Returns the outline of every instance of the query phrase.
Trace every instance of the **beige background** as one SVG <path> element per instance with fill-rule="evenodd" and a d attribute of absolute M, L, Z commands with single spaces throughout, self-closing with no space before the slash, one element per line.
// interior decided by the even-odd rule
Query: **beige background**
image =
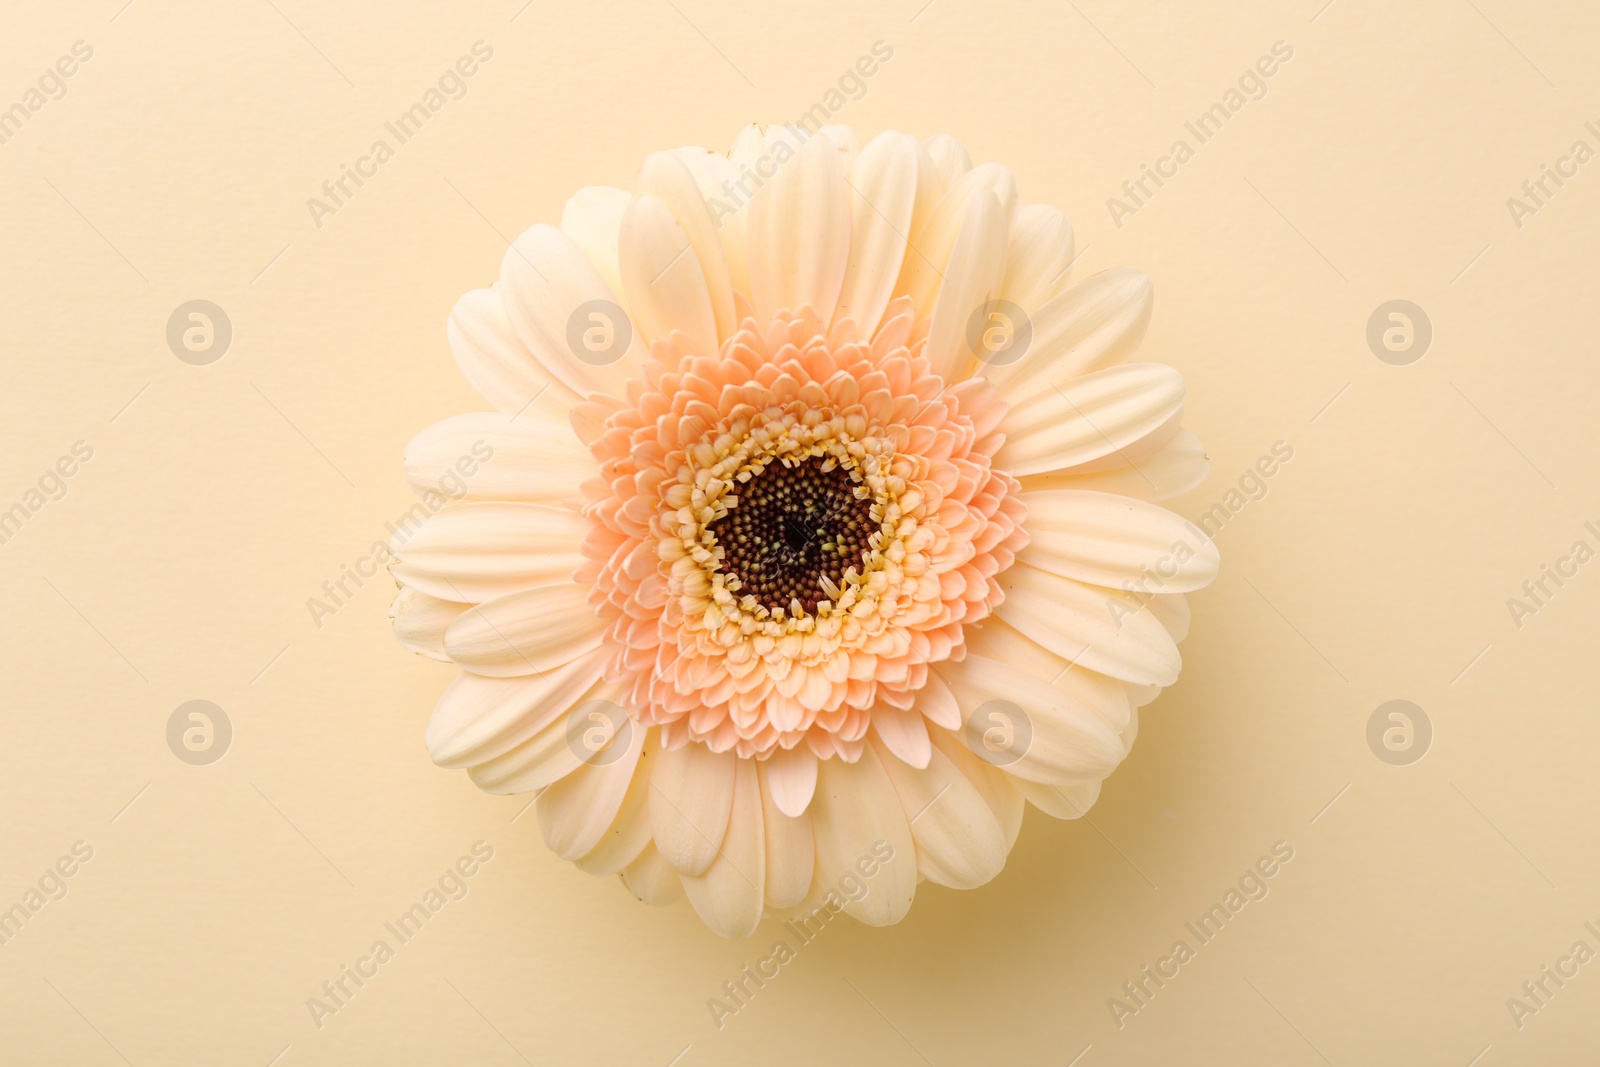
<path fill-rule="evenodd" d="M 1600 566 L 1587 567 L 1519 630 L 1505 602 L 1600 520 L 1594 436 L 1600 163 L 1590 163 L 1519 229 L 1505 202 L 1600 119 L 1600 18 L 1589 5 L 1478 0 L 1240 2 L 834 2 L 793 10 L 709 0 L 321 4 L 300 0 L 30 0 L 0 14 L 0 106 L 10 106 L 78 39 L 95 55 L 0 151 L 1 509 L 81 439 L 95 455 L 0 552 L 6 741 L 0 761 L 0 909 L 81 839 L 95 855 L 0 953 L 0 1060 L 68 1064 L 1082 1064 L 1557 1064 L 1600 1051 L 1600 964 L 1591 962 L 1519 1030 L 1505 1003 L 1600 921 L 1593 648 Z M 725 148 L 741 122 L 796 118 L 878 39 L 895 55 L 838 117 L 864 131 L 948 132 L 1015 169 L 1026 199 L 1057 203 L 1077 222 L 1081 274 L 1137 263 L 1155 279 L 1158 309 L 1144 350 L 1190 376 L 1189 422 L 1210 446 L 1211 478 L 1174 507 L 1198 518 L 1280 439 L 1295 456 L 1221 532 L 1224 574 L 1195 600 L 1183 679 L 1147 711 L 1137 747 L 1085 822 L 1057 823 L 1031 812 L 1005 873 L 976 893 L 924 887 L 908 920 L 893 929 L 832 926 L 719 1032 L 704 1003 L 779 934 L 729 944 L 707 934 L 684 903 L 658 913 L 548 855 L 519 799 L 488 797 L 426 760 L 420 731 L 449 669 L 405 654 L 387 634 L 387 580 L 370 583 L 319 630 L 304 604 L 408 507 L 399 450 L 422 426 L 478 404 L 449 361 L 442 324 L 457 295 L 494 277 L 506 241 L 587 183 L 628 184 L 647 151 L 690 142 Z M 319 1030 L 305 1002 L 479 838 L 496 851 L 470 887 Z M 479 38 L 495 54 L 454 101 L 319 230 L 304 204 Z M 1106 1005 L 1279 839 L 1296 857 L 1213 943 L 1119 1030 Z M 1295 58 L 1120 229 L 1104 203 L 1280 39 Z M 168 314 L 191 298 L 215 300 L 233 320 L 233 347 L 210 367 L 180 363 L 163 338 Z M 1394 297 L 1422 305 L 1436 336 L 1420 363 L 1391 367 L 1366 347 L 1367 316 Z M 1365 742 L 1368 715 L 1394 697 L 1420 704 L 1436 734 L 1420 763 L 1386 766 Z M 224 707 L 235 735 L 219 763 L 190 767 L 167 749 L 167 717 L 197 697 Z"/>

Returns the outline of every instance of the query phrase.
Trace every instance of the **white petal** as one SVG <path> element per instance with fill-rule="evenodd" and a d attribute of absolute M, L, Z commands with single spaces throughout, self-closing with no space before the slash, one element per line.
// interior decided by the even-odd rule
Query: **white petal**
<path fill-rule="evenodd" d="M 652 775 L 650 811 L 655 843 L 668 863 L 680 872 L 692 875 L 703 874 L 715 860 L 728 824 L 739 758 L 732 752 L 714 753 L 704 744 L 692 742 L 660 753 Z"/>
<path fill-rule="evenodd" d="M 1111 772 L 1126 754 L 1119 736 L 1097 712 L 1064 688 L 1051 686 L 1048 680 L 1020 673 L 1011 665 L 972 654 L 951 667 L 951 683 L 969 716 L 963 738 L 968 748 L 985 762 L 1017 778 L 1053 783 L 1101 779 Z"/>
<path fill-rule="evenodd" d="M 781 749 L 773 753 L 765 762 L 768 788 L 780 810 L 791 817 L 798 817 L 805 812 L 813 797 L 817 778 L 817 757 L 804 744 L 791 749 Z"/>
<path fill-rule="evenodd" d="M 582 744 L 575 741 L 573 715 L 559 715 L 525 741 L 502 754 L 468 768 L 469 777 L 483 790 L 498 795 L 541 791 L 579 768 L 589 754 Z M 584 708 L 591 700 L 615 706 L 623 694 L 620 686 L 602 681 L 591 688 L 576 708 Z"/>
<path fill-rule="evenodd" d="M 736 328 L 731 280 L 722 244 L 706 198 L 689 164 L 681 151 L 654 153 L 645 160 L 637 185 L 638 194 L 652 196 L 664 204 L 690 244 L 703 276 L 715 319 L 717 338 L 727 338 Z"/>
<path fill-rule="evenodd" d="M 691 353 L 710 357 L 717 351 L 717 324 L 700 263 L 688 239 L 664 204 L 652 196 L 637 196 L 625 213 L 620 238 L 620 260 L 627 303 L 634 325 L 648 343 L 680 330 L 688 336 Z"/>
<path fill-rule="evenodd" d="M 914 768 L 884 753 L 883 764 L 910 819 L 909 825 L 915 843 L 919 873 L 930 881 L 955 889 L 972 889 L 987 883 L 1003 869 L 1007 853 L 1004 831 L 980 792 L 941 751 L 932 750 L 925 769 Z"/>
<path fill-rule="evenodd" d="M 659 739 L 653 735 L 648 736 L 614 820 L 591 850 L 574 862 L 579 869 L 596 876 L 617 873 L 636 860 L 652 840 L 648 808 L 650 776 L 654 755 L 659 753 Z"/>
<path fill-rule="evenodd" d="M 807 811 L 796 817 L 786 814 L 779 805 L 771 790 L 771 760 L 757 762 L 762 788 L 763 823 L 765 839 L 765 892 L 767 905 L 779 909 L 791 908 L 804 900 L 811 886 L 815 860 L 815 844 L 812 816 Z"/>
<path fill-rule="evenodd" d="M 685 894 L 695 911 L 712 931 L 725 938 L 743 938 L 753 933 L 763 914 L 765 867 L 765 840 L 760 788 L 754 759 L 738 759 L 736 763 L 731 811 L 718 855 L 703 875 L 682 877 Z"/>
<path fill-rule="evenodd" d="M 1074 233 L 1070 223 L 1061 211 L 1047 205 L 1034 204 L 1019 206 L 1011 231 L 1004 280 L 1000 291 L 1003 298 L 1018 305 L 1030 316 L 1037 314 L 1040 308 L 1064 289 L 1067 271 L 1074 253 Z"/>
<path fill-rule="evenodd" d="M 1026 799 L 1036 807 L 1053 818 L 1067 820 L 1079 818 L 1091 808 L 1098 798 L 1102 784 L 1101 780 L 1069 785 L 1050 785 L 1018 779 L 1017 784 Z"/>
<path fill-rule="evenodd" d="M 1026 505 L 1029 542 L 1017 558 L 1043 570 L 1093 584 L 1122 588 L 1125 580 L 1149 592 L 1178 593 L 1202 588 L 1215 578 L 1221 559 L 1215 543 L 1181 516 L 1156 505 L 1113 494 L 1086 491 L 1048 490 L 1021 493 L 1018 498 Z"/>
<path fill-rule="evenodd" d="M 864 338 L 873 335 L 892 296 L 903 259 L 917 197 L 918 179 L 918 143 L 908 135 L 890 131 L 875 137 L 856 157 L 850 173 L 852 192 L 852 225 L 849 257 L 836 316 L 852 318 Z"/>
<path fill-rule="evenodd" d="M 1094 275 L 1056 295 L 1035 310 L 1030 310 L 1031 340 L 1027 349 L 1011 362 L 995 361 L 983 369 L 983 376 L 994 384 L 999 394 L 1012 403 L 1048 387 L 1049 382 L 1061 383 L 1069 378 L 1111 366 L 1136 350 L 1147 328 L 1151 314 L 1153 289 L 1148 278 L 1136 268 L 1118 268 Z"/>
<path fill-rule="evenodd" d="M 614 293 L 622 292 L 620 271 L 618 265 L 618 238 L 622 215 L 633 196 L 626 190 L 613 187 L 593 186 L 580 189 L 565 203 L 559 227 L 584 253 Z"/>
<path fill-rule="evenodd" d="M 563 501 L 582 503 L 581 482 L 597 473 L 592 455 L 579 443 L 564 414 L 559 420 L 546 417 L 535 406 L 522 415 L 482 412 L 452 416 L 419 433 L 405 449 L 404 466 L 406 481 L 418 493 L 434 492 L 458 500 L 494 500 L 551 503 Z"/>
<path fill-rule="evenodd" d="M 868 882 L 869 890 L 860 900 L 845 900 L 844 911 L 868 925 L 883 926 L 898 922 L 910 909 L 917 882 L 917 861 L 907 815 L 874 748 L 868 745 L 854 765 L 837 758 L 820 761 L 817 793 L 812 806 L 817 853 L 816 886 L 835 887 L 846 874 Z M 864 878 L 866 868 L 875 868 L 870 880 Z"/>
<path fill-rule="evenodd" d="M 444 649 L 444 630 L 471 605 L 438 599 L 404 586 L 391 606 L 390 615 L 396 637 L 404 647 L 433 659 L 448 662 L 449 658 Z"/>
<path fill-rule="evenodd" d="M 1039 392 L 1020 402 L 1008 412 L 1003 426 L 1007 439 L 995 457 L 995 465 L 1017 477 L 1080 466 L 1106 457 L 1115 464 L 1119 452 L 1169 426 L 1181 415 L 1186 388 L 1181 374 L 1165 364 L 1137 363 L 1113 367 L 1067 381 L 1062 385 L 1042 384 Z"/>
<path fill-rule="evenodd" d="M 1090 585 L 1047 573 L 1018 562 L 998 577 L 1006 599 L 995 611 L 1000 618 L 1056 655 L 1113 677 L 1142 684 L 1171 685 L 1179 673 L 1181 658 L 1171 636 L 1149 612 L 1140 610 L 1120 591 Z"/>
<path fill-rule="evenodd" d="M 813 136 L 801 145 L 793 159 L 782 158 L 782 152 L 774 152 L 776 173 L 756 195 L 749 209 L 747 249 L 752 304 L 761 320 L 771 320 L 778 310 L 811 307 L 825 324 L 834 317 L 850 249 L 851 195 L 836 149 L 826 137 Z M 769 137 L 769 143 L 782 147 L 786 142 Z"/>
<path fill-rule="evenodd" d="M 965 222 L 971 201 L 986 193 L 996 196 L 1009 221 L 1016 204 L 1016 184 L 1010 172 L 998 164 L 987 163 L 973 169 L 957 179 L 944 194 L 919 231 L 912 232 L 895 295 L 909 295 L 921 314 L 926 315 L 932 308 L 957 239 Z"/>
<path fill-rule="evenodd" d="M 933 371 L 949 382 L 965 378 L 984 349 L 983 334 L 979 333 L 977 350 L 973 347 L 972 320 L 986 302 L 996 295 L 1003 278 L 1008 222 L 997 198 L 992 193 L 984 192 L 970 199 L 938 291 L 929 329 L 926 353 Z"/>
<path fill-rule="evenodd" d="M 653 906 L 663 906 L 671 903 L 682 895 L 681 881 L 677 872 L 664 861 L 654 844 L 649 844 L 639 856 L 622 871 L 620 876 L 625 887 L 639 900 Z"/>
<path fill-rule="evenodd" d="M 880 704 L 871 710 L 871 726 L 890 754 L 914 768 L 921 769 L 928 767 L 931 749 L 927 727 L 922 714 L 914 710 L 905 710 Z"/>
<path fill-rule="evenodd" d="M 1100 491 L 1156 502 L 1179 496 L 1197 487 L 1205 480 L 1210 468 L 1203 443 L 1190 431 L 1180 428 L 1152 454 L 1137 460 L 1135 465 L 1125 465 L 1106 470 L 1083 470 L 1041 474 L 1022 479 L 1022 487 L 1029 491 L 1060 488 Z M 1200 520 L 1203 528 L 1208 521 L 1216 521 L 1219 505 Z M 1217 528 L 1227 521 L 1229 513 L 1223 508 Z"/>
<path fill-rule="evenodd" d="M 577 395 L 555 379 L 539 365 L 512 328 L 498 285 L 494 287 L 469 291 L 456 303 L 447 326 L 448 342 L 458 367 L 470 385 L 498 411 L 514 413 L 525 409 L 547 391 L 569 403 L 576 402 Z"/>
<path fill-rule="evenodd" d="M 543 372 L 583 398 L 596 391 L 621 393 L 621 384 L 637 374 L 648 352 L 610 286 L 573 240 L 551 225 L 537 224 L 518 237 L 502 260 L 500 290 L 508 318 L 516 334 Z"/>
<path fill-rule="evenodd" d="M 431 758 L 441 767 L 453 768 L 486 762 L 520 745 L 573 708 L 599 681 L 610 654 L 601 649 L 542 674 L 510 678 L 489 678 L 463 671 L 445 690 L 436 705 L 426 728 L 425 744 Z"/>
<path fill-rule="evenodd" d="M 569 581 L 586 558 L 579 548 L 589 526 L 575 510 L 536 504 L 484 501 L 443 508 L 404 540 L 397 533 L 392 547 L 397 557 L 390 570 L 397 579 L 434 597 L 480 604 L 522 590 Z"/>
<path fill-rule="evenodd" d="M 571 861 L 582 857 L 597 845 L 618 814 L 640 761 L 647 737 L 654 740 L 648 729 L 630 722 L 626 728 L 616 731 L 608 744 L 591 754 L 590 758 L 571 773 L 550 785 L 537 799 L 537 817 L 547 847 L 563 859 Z"/>
<path fill-rule="evenodd" d="M 606 626 L 587 601 L 587 588 L 569 582 L 522 591 L 482 604 L 461 615 L 446 631 L 445 644 L 451 659 L 474 672 L 497 678 L 546 671 L 577 658 L 600 646 Z"/>

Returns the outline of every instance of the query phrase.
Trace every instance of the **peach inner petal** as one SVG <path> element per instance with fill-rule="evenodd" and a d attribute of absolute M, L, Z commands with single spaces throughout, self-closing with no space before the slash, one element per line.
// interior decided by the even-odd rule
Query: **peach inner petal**
<path fill-rule="evenodd" d="M 669 748 L 693 741 L 757 758 L 804 743 L 820 757 L 859 758 L 875 704 L 905 709 L 926 681 L 930 664 L 964 655 L 962 626 L 986 617 L 1003 597 L 996 580 L 1026 541 L 1016 481 L 989 463 L 1004 438 L 992 432 L 1005 407 L 980 379 L 950 384 L 931 372 L 920 340 L 908 347 L 902 320 L 891 313 L 875 338 L 863 340 L 836 326 L 830 334 L 808 310 L 781 314 L 765 328 L 747 318 L 713 356 L 691 352 L 682 333 L 660 340 L 624 399 L 591 398 L 595 410 L 609 412 L 590 442 L 602 474 L 586 486 L 590 601 L 611 623 L 615 652 L 608 676 L 631 687 L 631 704 L 642 723 L 660 726 Z M 731 519 L 752 487 L 793 481 L 801 469 L 854 499 L 832 498 L 826 515 L 848 515 L 857 525 L 828 543 L 843 550 L 839 566 L 814 568 L 781 588 L 797 593 L 815 580 L 822 592 L 784 604 L 751 585 L 752 571 L 728 566 Z M 746 542 L 734 554 L 747 564 L 762 548 Z M 746 532 L 760 526 L 749 512 Z"/>

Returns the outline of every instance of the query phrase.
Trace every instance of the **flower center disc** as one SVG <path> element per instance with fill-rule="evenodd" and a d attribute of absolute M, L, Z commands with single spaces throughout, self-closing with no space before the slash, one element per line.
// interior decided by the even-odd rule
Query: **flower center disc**
<path fill-rule="evenodd" d="M 792 601 L 798 601 L 804 613 L 814 613 L 820 600 L 836 602 L 848 569 L 862 572 L 865 555 L 871 551 L 870 539 L 880 526 L 871 518 L 872 495 L 843 467 L 813 456 L 791 466 L 774 459 L 741 488 L 735 506 L 708 527 L 722 553 L 721 568 L 739 581 L 738 595 L 751 595 L 768 611 L 780 608 L 792 613 Z"/>

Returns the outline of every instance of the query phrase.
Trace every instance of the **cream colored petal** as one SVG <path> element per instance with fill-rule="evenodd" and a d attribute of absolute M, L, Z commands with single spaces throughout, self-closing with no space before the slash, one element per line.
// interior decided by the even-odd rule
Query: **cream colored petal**
<path fill-rule="evenodd" d="M 1205 480 L 1210 468 L 1203 443 L 1190 431 L 1180 428 L 1152 454 L 1135 461 L 1135 465 L 1122 465 L 1112 469 L 1088 471 L 1079 470 L 1040 474 L 1021 479 L 1022 487 L 1028 491 L 1059 489 L 1101 491 L 1156 502 L 1170 499 L 1195 489 Z M 1228 520 L 1229 513 L 1218 505 L 1200 519 L 1201 526 L 1214 525 L 1213 534 Z"/>
<path fill-rule="evenodd" d="M 1150 598 L 1148 609 L 1168 631 L 1175 643 L 1181 643 L 1188 634 L 1190 622 L 1190 607 L 1187 599 L 1181 592 L 1172 594 L 1161 594 Z"/>
<path fill-rule="evenodd" d="M 1014 776 L 991 765 L 973 753 L 958 733 L 938 731 L 931 735 L 936 747 L 982 795 L 1002 830 L 1005 849 L 1008 855 L 1020 831 L 1026 804 Z"/>
<path fill-rule="evenodd" d="M 940 285 L 929 329 L 926 353 L 933 371 L 949 382 L 964 379 L 971 373 L 979 357 L 987 355 L 983 332 L 977 333 L 978 346 L 974 348 L 973 318 L 997 293 L 1003 278 L 1008 222 L 996 196 L 985 191 L 968 201 L 967 208 Z M 988 317 L 983 317 L 983 329 L 987 329 Z"/>
<path fill-rule="evenodd" d="M 931 672 L 922 690 L 915 697 L 914 707 L 931 724 L 945 730 L 959 730 L 963 721 L 958 702 L 939 674 Z"/>
<path fill-rule="evenodd" d="M 689 170 L 705 203 L 722 251 L 731 287 L 748 298 L 749 285 L 745 253 L 745 232 L 747 196 L 737 185 L 741 176 L 727 156 L 699 147 L 686 147 L 672 151 Z"/>
<path fill-rule="evenodd" d="M 1177 593 L 1203 588 L 1216 577 L 1221 558 L 1215 543 L 1182 517 L 1156 505 L 1113 494 L 1087 491 L 1049 490 L 1019 494 L 1027 509 L 1028 544 L 1017 558 L 1040 569 L 1088 583 L 1121 588 L 1126 581 L 1148 592 Z"/>
<path fill-rule="evenodd" d="M 672 903 L 682 895 L 681 880 L 677 872 L 666 863 L 653 843 L 647 845 L 643 852 L 621 872 L 620 877 L 625 887 L 640 901 L 653 906 L 662 906 Z"/>
<path fill-rule="evenodd" d="M 639 177 L 636 192 L 657 198 L 669 211 L 676 224 L 685 236 L 699 265 L 714 315 L 716 336 L 720 340 L 732 334 L 737 327 L 731 279 L 721 241 L 706 198 L 693 172 L 681 152 L 657 152 L 646 158 Z"/>
<path fill-rule="evenodd" d="M 792 158 L 784 158 L 782 138 L 769 138 L 775 172 L 749 205 L 747 251 L 752 303 L 760 319 L 770 320 L 778 310 L 810 306 L 825 324 L 834 316 L 850 251 L 851 194 L 833 142 L 821 137 L 810 137 Z"/>
<path fill-rule="evenodd" d="M 472 608 L 450 625 L 445 634 L 446 651 L 454 661 L 473 672 L 494 677 L 506 677 L 550 670 L 600 647 L 606 626 L 587 601 L 587 588 L 569 582 L 521 591 Z"/>
<path fill-rule="evenodd" d="M 938 134 L 926 139 L 923 143 L 935 167 L 942 185 L 947 188 L 970 171 L 972 167 L 971 157 L 963 144 L 947 134 Z"/>
<path fill-rule="evenodd" d="M 896 759 L 918 769 L 927 768 L 931 750 L 926 723 L 921 713 L 880 704 L 874 707 L 871 713 L 871 726 L 886 748 Z"/>
<path fill-rule="evenodd" d="M 633 197 L 627 190 L 613 187 L 593 186 L 583 188 L 568 199 L 562 213 L 560 228 L 585 254 L 614 294 L 622 291 L 620 271 L 618 265 L 618 237 L 623 212 Z"/>
<path fill-rule="evenodd" d="M 1022 674 L 1047 680 L 1080 706 L 1093 712 L 1114 732 L 1120 732 L 1126 725 L 1130 713 L 1128 684 L 1052 653 L 999 618 L 989 617 L 980 628 L 969 629 L 968 645 L 970 652 L 1007 665 Z"/>
<path fill-rule="evenodd" d="M 1075 819 L 1084 815 L 1098 799 L 1102 784 L 1101 780 L 1070 785 L 1050 785 L 1018 779 L 1017 784 L 1028 802 L 1053 818 L 1065 820 Z"/>
<path fill-rule="evenodd" d="M 880 751 L 886 769 L 910 821 L 909 825 L 915 843 L 919 873 L 933 883 L 956 889 L 972 889 L 987 883 L 1003 869 L 1007 853 L 1004 830 L 980 792 L 941 751 L 931 750 L 926 768 L 918 769 Z"/>
<path fill-rule="evenodd" d="M 998 577 L 1006 598 L 996 611 L 1001 619 L 1055 654 L 1111 677 L 1143 684 L 1170 685 L 1176 680 L 1181 664 L 1181 657 L 1170 635 L 1148 611 L 1139 610 L 1128 594 L 1054 575 L 1018 562 Z"/>
<path fill-rule="evenodd" d="M 783 909 L 794 907 L 804 900 L 810 888 L 815 864 L 815 844 L 812 817 L 808 811 L 795 818 L 784 812 L 773 795 L 770 776 L 771 760 L 756 762 L 762 789 L 763 824 L 765 839 L 765 897 L 769 907 Z"/>
<path fill-rule="evenodd" d="M 680 330 L 688 336 L 691 354 L 713 356 L 718 348 L 717 323 L 701 265 L 687 237 L 665 205 L 653 196 L 639 195 L 633 200 L 624 216 L 620 238 L 620 261 L 627 304 L 635 326 L 649 343 Z"/>
<path fill-rule="evenodd" d="M 649 731 L 628 719 L 608 742 L 571 773 L 550 785 L 537 799 L 537 817 L 547 847 L 564 860 L 576 860 L 588 853 L 600 842 L 619 812 L 641 759 Z"/>
<path fill-rule="evenodd" d="M 1113 367 L 1070 380 L 1061 385 L 1043 384 L 1038 392 L 1018 403 L 1008 412 L 1003 427 L 1007 439 L 994 458 L 995 465 L 1017 477 L 1075 467 L 1118 454 L 1167 426 L 1181 415 L 1186 386 L 1180 373 L 1165 364 L 1137 363 Z"/>
<path fill-rule="evenodd" d="M 812 808 L 816 841 L 817 863 L 814 885 L 823 888 L 836 886 L 846 874 L 868 882 L 868 892 L 860 900 L 845 900 L 842 910 L 868 925 L 881 926 L 897 923 L 910 909 L 917 882 L 917 859 L 907 814 L 874 748 L 868 745 L 854 765 L 837 758 L 820 761 L 818 785 Z M 874 872 L 869 879 L 864 877 L 868 867 Z"/>
<path fill-rule="evenodd" d="M 852 192 L 852 220 L 850 251 L 836 317 L 854 320 L 862 336 L 870 336 L 877 328 L 892 295 L 904 257 L 918 192 L 918 143 L 908 135 L 891 131 L 874 138 L 856 157 L 850 173 Z"/>
<path fill-rule="evenodd" d="M 529 503 L 479 501 L 443 508 L 403 540 L 397 533 L 391 548 L 397 557 L 390 569 L 396 579 L 431 596 L 479 604 L 523 590 L 568 581 L 585 559 L 579 548 L 589 526 L 575 510 Z"/>
<path fill-rule="evenodd" d="M 983 375 L 1009 403 L 1034 395 L 1052 382 L 1062 385 L 1067 379 L 1114 365 L 1135 351 L 1143 337 L 1151 316 L 1153 287 L 1143 272 L 1131 267 L 1104 271 L 1064 290 L 1030 313 L 1031 340 L 1026 350 L 1010 361 L 995 361 L 984 368 Z"/>
<path fill-rule="evenodd" d="M 396 637 L 405 648 L 433 659 L 448 662 L 449 658 L 444 648 L 444 631 L 460 614 L 469 608 L 468 604 L 437 599 L 410 588 L 402 587 L 391 606 L 390 615 Z"/>
<path fill-rule="evenodd" d="M 1048 205 L 1033 204 L 1019 206 L 1011 230 L 1001 297 L 1021 307 L 1029 316 L 1036 315 L 1041 307 L 1065 288 L 1068 268 L 1074 253 L 1074 233 L 1070 223 L 1062 212 Z"/>
<path fill-rule="evenodd" d="M 778 749 L 765 762 L 768 788 L 781 811 L 793 818 L 803 814 L 812 800 L 817 779 L 817 758 L 804 744 L 791 749 Z"/>
<path fill-rule="evenodd" d="M 451 768 L 486 762 L 515 748 L 576 706 L 599 681 L 609 657 L 607 650 L 599 649 L 539 675 L 493 679 L 464 671 L 447 687 L 437 703 L 426 728 L 425 743 L 430 756 L 439 766 Z"/>
<path fill-rule="evenodd" d="M 659 739 L 653 732 L 645 741 L 645 745 L 614 820 L 591 850 L 574 862 L 579 869 L 596 876 L 617 873 L 636 860 L 652 840 L 648 807 L 650 773 L 653 766 L 653 755 L 659 753 Z"/>
<path fill-rule="evenodd" d="M 582 501 L 581 483 L 598 472 L 593 456 L 579 443 L 564 413 L 557 419 L 538 412 L 537 405 L 521 415 L 483 412 L 452 416 L 419 433 L 405 449 L 404 470 L 407 483 L 416 493 L 436 493 L 454 500 L 492 500 L 549 503 Z"/>
<path fill-rule="evenodd" d="M 716 859 L 728 825 L 735 788 L 736 767 L 740 760 L 733 752 L 714 753 L 704 744 L 692 742 L 660 752 L 653 771 L 650 810 L 654 840 L 663 857 L 678 871 L 691 875 L 704 874 Z"/>
<path fill-rule="evenodd" d="M 743 938 L 753 933 L 763 914 L 766 859 L 761 793 L 754 759 L 737 759 L 731 809 L 719 853 L 704 874 L 694 876 L 685 874 L 682 879 L 685 894 L 695 911 L 713 932 L 725 938 Z"/>
<path fill-rule="evenodd" d="M 858 136 L 850 126 L 842 124 L 830 124 L 820 128 L 818 132 L 833 142 L 839 153 L 841 164 L 847 174 L 861 146 Z"/>
<path fill-rule="evenodd" d="M 518 746 L 468 769 L 469 777 L 484 791 L 497 794 L 511 794 L 536 792 L 567 776 L 583 765 L 588 750 L 574 738 L 575 726 L 583 725 L 581 719 L 575 724 L 573 714 L 559 715 Z M 592 687 L 579 702 L 575 712 L 593 700 L 616 706 L 623 695 L 620 687 L 611 683 L 601 682 Z"/>
<path fill-rule="evenodd" d="M 1011 665 L 971 654 L 951 669 L 951 683 L 968 715 L 963 738 L 969 749 L 986 763 L 1018 778 L 1049 783 L 1074 782 L 1102 778 L 1111 772 L 1126 754 L 1119 736 L 1097 712 L 1063 688 L 1052 686 L 1047 679 L 1020 673 Z"/>
<path fill-rule="evenodd" d="M 1007 228 L 1016 203 L 1016 183 L 1010 172 L 999 164 L 987 163 L 973 169 L 956 180 L 943 195 L 920 229 L 912 233 L 895 294 L 910 296 L 921 315 L 926 315 L 931 311 L 972 200 L 986 193 L 996 196 L 1007 218 Z"/>
<path fill-rule="evenodd" d="M 491 288 L 472 290 L 462 296 L 453 309 L 447 328 L 449 346 L 458 367 L 469 384 L 497 410 L 512 413 L 524 410 L 543 394 L 554 393 L 547 400 L 565 399 L 566 404 L 576 402 L 578 396 L 540 366 L 512 328 L 498 285 Z"/>
<path fill-rule="evenodd" d="M 522 234 L 507 251 L 502 263 L 500 290 L 510 325 L 543 373 L 560 382 L 581 398 L 598 391 L 620 395 L 623 382 L 637 374 L 648 352 L 613 291 L 576 243 L 555 227 L 539 223 Z"/>

